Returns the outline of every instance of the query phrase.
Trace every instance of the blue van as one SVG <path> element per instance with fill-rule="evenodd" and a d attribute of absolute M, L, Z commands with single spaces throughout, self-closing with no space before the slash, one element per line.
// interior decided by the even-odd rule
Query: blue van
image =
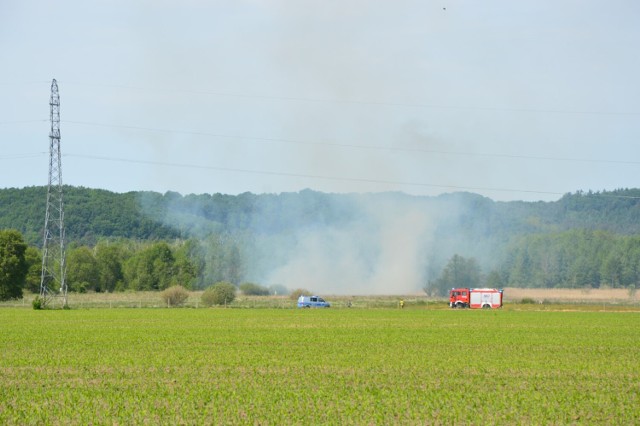
<path fill-rule="evenodd" d="M 301 295 L 298 300 L 297 306 L 300 308 L 323 307 L 330 307 L 330 303 L 326 302 L 323 298 L 316 296 L 305 296 Z"/>

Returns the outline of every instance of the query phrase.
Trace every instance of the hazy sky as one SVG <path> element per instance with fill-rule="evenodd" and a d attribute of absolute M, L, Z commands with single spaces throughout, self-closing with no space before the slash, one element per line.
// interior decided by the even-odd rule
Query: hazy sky
<path fill-rule="evenodd" d="M 556 200 L 565 192 L 640 187 L 640 3 L 636 0 L 503 0 L 296 0 L 284 1 L 136 0 L 66 1 L 0 0 L 0 188 L 47 184 L 50 80 L 56 78 L 60 87 L 63 183 L 118 191 L 147 190 L 192 193 L 290 192 L 307 188 L 327 192 L 380 192 L 389 190 L 428 195 L 469 190 L 500 200 Z"/>

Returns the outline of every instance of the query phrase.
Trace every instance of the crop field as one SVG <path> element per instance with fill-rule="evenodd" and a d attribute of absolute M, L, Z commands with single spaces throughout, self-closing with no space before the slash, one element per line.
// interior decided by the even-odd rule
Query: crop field
<path fill-rule="evenodd" d="M 134 309 L 83 309 L 38 311 L 4 307 L 0 311 L 0 424 L 467 424 L 640 424 L 640 314 L 631 312 L 576 312 L 401 309 Z"/>

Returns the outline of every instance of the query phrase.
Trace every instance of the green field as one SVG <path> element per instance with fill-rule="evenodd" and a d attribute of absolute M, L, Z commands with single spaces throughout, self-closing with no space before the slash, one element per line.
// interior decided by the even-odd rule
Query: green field
<path fill-rule="evenodd" d="M 39 311 L 4 307 L 0 311 L 0 424 L 439 424 L 507 424 L 640 424 L 640 314 L 621 312 L 581 312 L 360 309 L 299 310 L 293 309 L 88 309 Z"/>

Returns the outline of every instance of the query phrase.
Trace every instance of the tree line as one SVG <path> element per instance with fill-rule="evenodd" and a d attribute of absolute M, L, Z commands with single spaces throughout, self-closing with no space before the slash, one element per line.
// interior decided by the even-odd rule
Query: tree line
<path fill-rule="evenodd" d="M 213 235 L 204 240 L 140 241 L 128 239 L 101 240 L 93 246 L 71 243 L 66 250 L 66 282 L 70 292 L 98 292 L 162 290 L 178 285 L 188 289 L 203 289 L 217 282 L 227 282 L 237 286 L 242 284 L 242 265 L 237 246 L 229 239 L 221 235 Z M 39 293 L 42 267 L 41 249 L 27 244 L 19 230 L 0 230 L 0 300 L 22 297 L 22 290 Z"/>
<path fill-rule="evenodd" d="M 366 215 L 385 216 L 407 208 L 422 212 L 429 217 L 432 231 L 425 246 L 424 288 L 435 293 L 445 293 L 447 288 L 467 283 L 471 286 L 514 287 L 637 287 L 640 279 L 640 189 L 568 194 L 555 202 L 495 202 L 479 195 L 464 193 L 446 194 L 436 197 L 414 197 L 398 193 L 366 194 L 326 194 L 307 190 L 296 193 L 223 195 L 134 192 L 123 194 L 77 187 L 65 187 L 65 217 L 67 232 L 67 281 L 71 291 L 163 290 L 175 284 L 191 289 L 202 289 L 216 282 L 223 281 L 235 284 L 259 280 L 263 273 L 281 265 L 296 247 L 297 237 L 307 231 L 348 229 L 367 220 Z M 20 189 L 0 189 L 0 227 L 6 247 L 0 254 L 0 264 L 5 282 L 11 275 L 4 270 L 26 271 L 24 279 L 17 287 L 35 292 L 39 290 L 41 259 L 40 251 L 46 187 L 31 187 Z M 372 221 L 371 231 L 385 223 Z M 11 291 L 3 291 L 0 297 L 12 297 Z"/>
<path fill-rule="evenodd" d="M 516 238 L 509 244 L 496 268 L 484 272 L 476 259 L 455 254 L 449 259 L 436 278 L 425 283 L 425 290 L 428 294 L 445 295 L 451 287 L 598 288 L 603 287 L 636 289 L 640 283 L 640 236 L 617 235 L 607 231 L 572 230 L 567 232 L 528 235 Z M 250 294 L 269 294 L 267 286 L 244 282 L 246 265 L 237 243 L 221 235 L 214 235 L 204 240 L 197 239 L 144 242 L 124 239 L 102 240 L 94 246 L 72 244 L 67 249 L 67 285 L 71 292 L 98 292 L 163 290 L 176 285 L 191 289 L 203 289 L 216 282 L 228 282 L 240 287 Z M 39 292 L 42 258 L 38 248 L 26 244 L 22 235 L 17 230 L 1 230 L 0 235 L 0 299 L 20 298 L 23 289 L 35 293 Z M 279 294 L 287 293 L 287 289 L 278 287 Z"/>
<path fill-rule="evenodd" d="M 452 287 L 481 287 L 568 288 L 623 288 L 634 290 L 640 286 L 640 236 L 617 235 L 607 231 L 574 230 L 564 232 L 529 235 L 517 237 L 507 246 L 497 267 L 485 274 L 475 258 L 461 256 L 457 254 L 451 257 L 437 279 L 428 282 L 424 289 L 427 294 L 445 295 Z"/>
<path fill-rule="evenodd" d="M 308 190 L 296 193 L 227 195 L 223 194 L 195 194 L 183 195 L 173 192 L 163 194 L 139 191 L 120 194 L 104 190 L 79 187 L 65 186 L 64 191 L 67 240 L 93 246 L 102 238 L 121 238 L 139 240 L 167 240 L 219 233 L 235 234 L 245 232 L 264 233 L 272 235 L 288 233 L 301 228 L 319 226 L 340 226 L 361 218 L 361 204 L 395 204 L 432 212 L 447 212 L 438 217 L 437 228 L 443 228 L 447 233 L 458 232 L 466 238 L 484 239 L 494 238 L 503 242 L 515 235 L 568 231 L 573 229 L 602 230 L 625 235 L 640 234 L 640 189 L 623 189 L 605 192 L 576 192 L 551 202 L 496 202 L 476 194 L 466 193 L 445 194 L 434 197 L 419 197 L 398 193 L 362 194 L 329 194 Z M 42 245 L 42 228 L 45 210 L 46 187 L 0 188 L 0 229 L 15 229 L 21 232 L 28 244 L 38 246 Z"/>

